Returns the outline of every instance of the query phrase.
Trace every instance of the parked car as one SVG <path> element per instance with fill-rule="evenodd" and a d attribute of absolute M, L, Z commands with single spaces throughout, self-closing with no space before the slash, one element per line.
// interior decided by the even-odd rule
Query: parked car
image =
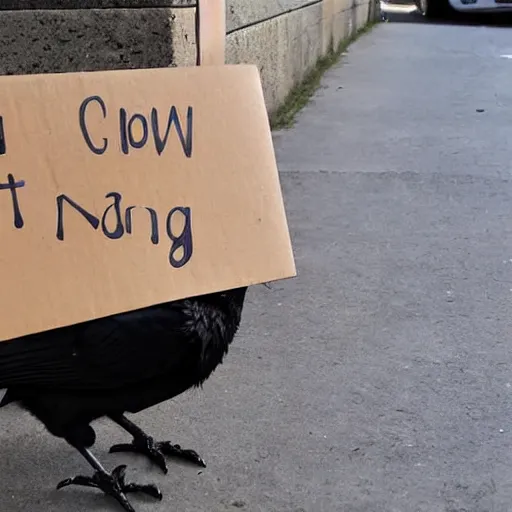
<path fill-rule="evenodd" d="M 440 18 L 445 16 L 448 12 L 450 7 L 449 0 L 415 0 L 415 3 L 418 10 L 422 15 L 428 18 Z"/>
<path fill-rule="evenodd" d="M 428 18 L 441 18 L 447 15 L 451 9 L 459 12 L 498 13 L 512 13 L 512 0 L 415 0 L 416 6 L 421 14 Z"/>
<path fill-rule="evenodd" d="M 467 12 L 508 13 L 512 13 L 512 0 L 449 0 L 452 8 L 460 12 Z"/>

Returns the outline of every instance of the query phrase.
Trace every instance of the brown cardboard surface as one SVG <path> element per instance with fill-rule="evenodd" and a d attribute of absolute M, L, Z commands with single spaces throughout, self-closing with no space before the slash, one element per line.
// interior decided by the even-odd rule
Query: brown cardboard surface
<path fill-rule="evenodd" d="M 255 66 L 239 65 L 0 77 L 0 154 L 0 218 L 1 340 L 190 296 L 295 276 L 295 268 L 272 142 L 258 71 Z M 173 106 L 183 134 L 182 141 L 174 121 L 165 144 L 165 135 Z M 122 133 L 128 133 L 128 154 L 123 153 Z M 144 135 L 144 123 L 148 126 L 146 145 L 136 149 Z M 178 248 L 171 263 L 170 254 L 176 236 Z M 152 111 L 157 113 L 158 129 L 152 127 Z M 60 200 L 62 232 L 58 234 Z M 89 214 L 89 220 L 77 210 L 79 206 Z M 89 135 L 93 152 L 86 142 L 85 132 Z M 176 207 L 183 208 L 174 212 L 167 223 L 168 214 Z M 83 120 L 81 129 L 80 111 L 83 104 Z M 159 223 L 152 231 L 152 218 Z"/>

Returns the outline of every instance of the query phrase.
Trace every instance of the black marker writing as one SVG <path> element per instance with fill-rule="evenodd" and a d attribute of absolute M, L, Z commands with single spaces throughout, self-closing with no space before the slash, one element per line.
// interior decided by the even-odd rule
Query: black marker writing
<path fill-rule="evenodd" d="M 138 206 L 130 206 L 122 213 L 122 195 L 117 192 L 111 192 L 105 195 L 106 200 L 112 197 L 113 201 L 104 211 L 101 220 L 89 212 L 69 197 L 63 194 L 57 197 L 57 240 L 64 241 L 64 206 L 65 202 L 84 217 L 96 231 L 101 224 L 103 235 L 112 240 L 121 239 L 125 233 L 132 234 L 133 225 L 132 218 L 132 211 Z M 181 268 L 189 262 L 193 253 L 191 211 L 189 207 L 178 206 L 168 212 L 166 223 L 166 231 L 169 239 L 172 243 L 169 254 L 169 264 L 175 268 Z M 150 240 L 154 245 L 158 245 L 160 241 L 158 215 L 154 209 L 149 207 L 143 207 L 149 213 L 151 224 Z M 182 216 L 183 226 L 178 234 L 173 227 L 173 219 Z M 107 218 L 109 214 L 114 216 L 115 226 L 113 230 L 107 226 Z M 176 257 L 176 253 L 182 249 L 181 257 Z"/>
<path fill-rule="evenodd" d="M 84 217 L 95 230 L 98 229 L 99 223 L 99 219 L 87 211 L 67 196 L 62 194 L 57 197 L 57 239 L 61 241 L 64 240 L 64 227 L 63 223 L 64 219 L 63 212 L 64 208 L 63 207 L 65 201 Z"/>
<path fill-rule="evenodd" d="M 193 141 L 193 106 L 187 107 L 186 124 L 180 118 L 176 106 L 171 106 L 166 120 L 165 131 L 159 123 L 159 114 L 156 108 L 152 108 L 149 116 L 139 113 L 129 114 L 126 108 L 119 108 L 119 142 L 122 154 L 128 155 L 131 149 L 143 149 L 147 144 L 151 135 L 158 155 L 162 154 L 166 148 L 170 135 L 174 129 L 178 137 L 184 153 L 187 158 L 192 157 Z M 83 101 L 79 110 L 79 122 L 81 131 L 88 148 L 95 154 L 100 155 L 104 154 L 108 147 L 108 137 L 103 137 L 103 143 L 101 147 L 94 144 L 91 133 L 86 120 L 86 115 L 89 105 L 94 102 L 100 106 L 105 119 L 107 115 L 107 107 L 103 99 L 99 96 L 90 96 Z"/>
<path fill-rule="evenodd" d="M 185 138 L 175 105 L 171 109 L 165 134 L 163 139 L 161 138 L 158 120 L 158 111 L 153 107 L 151 114 L 151 121 L 155 144 L 156 150 L 159 155 L 164 151 L 170 131 L 174 123 L 185 155 L 190 158 L 192 154 L 193 113 L 192 107 L 188 107 L 187 114 L 187 134 Z"/>
<path fill-rule="evenodd" d="M 145 209 L 149 212 L 150 216 L 151 224 L 151 241 L 154 245 L 158 245 L 159 241 L 158 216 L 155 210 L 146 206 Z M 131 234 L 132 232 L 132 210 L 136 208 L 136 206 L 131 206 L 126 209 L 125 215 L 125 219 L 126 233 Z"/>
<path fill-rule="evenodd" d="M 6 145 L 4 127 L 3 122 L 3 118 L 4 117 L 0 116 L 0 156 L 6 154 Z"/>
<path fill-rule="evenodd" d="M 174 207 L 169 213 L 167 217 L 167 232 L 168 236 L 173 243 L 172 244 L 169 256 L 169 261 L 172 266 L 176 268 L 180 268 L 186 264 L 191 258 L 193 251 L 191 223 L 191 210 L 187 207 Z M 184 226 L 183 229 L 179 235 L 174 235 L 172 228 L 172 223 L 173 215 L 179 211 L 185 218 Z M 175 258 L 175 254 L 181 247 L 183 250 L 183 255 L 179 260 Z"/>
<path fill-rule="evenodd" d="M 17 193 L 17 189 L 25 186 L 25 181 L 23 180 L 16 182 L 12 174 L 8 174 L 8 183 L 0 183 L 0 190 L 10 190 L 11 194 L 13 209 L 14 222 L 14 226 L 18 229 L 20 229 L 24 226 L 24 222 L 19 205 Z"/>
<path fill-rule="evenodd" d="M 120 111 L 120 133 L 121 149 L 124 154 L 128 154 L 130 146 L 136 149 L 141 149 L 146 145 L 149 135 L 148 123 L 145 117 L 141 114 L 136 114 L 131 117 L 129 121 L 127 121 L 128 114 L 123 107 Z M 136 121 L 138 121 L 142 128 L 142 136 L 139 141 L 135 139 L 133 126 Z"/>
<path fill-rule="evenodd" d="M 108 238 L 113 239 L 118 239 L 122 237 L 124 233 L 124 229 L 121 217 L 120 204 L 122 197 L 119 193 L 113 192 L 106 195 L 106 198 L 113 197 L 115 202 L 107 208 L 104 213 L 102 219 L 102 228 L 103 232 Z M 116 221 L 116 226 L 114 231 L 109 231 L 106 225 L 106 217 L 108 213 L 113 207 L 115 211 Z"/>
<path fill-rule="evenodd" d="M 85 99 L 82 103 L 80 107 L 79 114 L 79 123 L 81 131 L 85 141 L 89 148 L 92 152 L 98 155 L 102 155 L 106 150 L 108 146 L 108 140 L 105 138 L 103 138 L 103 147 L 99 148 L 95 146 L 90 136 L 88 131 L 85 117 L 87 108 L 92 101 L 97 102 L 100 106 L 105 119 L 107 115 L 106 105 L 100 96 L 92 96 Z"/>

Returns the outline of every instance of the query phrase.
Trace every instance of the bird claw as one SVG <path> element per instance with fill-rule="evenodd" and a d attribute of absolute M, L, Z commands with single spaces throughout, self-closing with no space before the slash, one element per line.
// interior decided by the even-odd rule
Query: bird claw
<path fill-rule="evenodd" d="M 94 483 L 92 477 L 77 476 L 72 478 L 68 478 L 59 482 L 57 486 L 57 491 L 65 487 L 73 485 L 98 488 L 98 484 Z"/>
<path fill-rule="evenodd" d="M 174 445 L 168 441 L 158 443 L 158 447 L 162 453 L 168 456 L 181 458 L 204 468 L 206 467 L 206 463 L 202 458 L 196 451 L 189 449 L 182 449 L 180 445 L 176 444 Z"/>
<path fill-rule="evenodd" d="M 158 488 L 152 484 L 141 485 L 132 483 L 126 484 L 125 480 L 126 466 L 122 465 L 115 468 L 110 475 L 106 472 L 96 471 L 92 477 L 81 476 L 81 475 L 63 480 L 57 485 L 57 489 L 73 485 L 97 488 L 101 490 L 106 494 L 116 499 L 127 512 L 135 512 L 135 510 L 129 502 L 125 493 L 141 492 L 159 500 L 162 500 L 162 494 Z"/>
<path fill-rule="evenodd" d="M 133 442 L 129 444 L 118 444 L 111 447 L 110 453 L 118 453 L 123 452 L 138 453 L 146 456 L 166 474 L 168 473 L 167 464 L 164 455 L 183 459 L 202 467 L 206 467 L 204 460 L 200 457 L 198 453 L 193 450 L 182 449 L 179 445 L 174 445 L 169 442 L 157 442 L 150 436 L 135 437 Z"/>

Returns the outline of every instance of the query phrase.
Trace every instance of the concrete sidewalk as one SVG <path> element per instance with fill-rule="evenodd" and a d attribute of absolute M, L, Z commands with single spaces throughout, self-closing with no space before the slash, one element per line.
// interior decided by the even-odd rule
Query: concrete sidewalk
<path fill-rule="evenodd" d="M 510 165 L 511 62 L 498 56 L 508 46 L 508 33 L 492 28 L 383 23 L 352 45 L 343 63 L 328 73 L 320 90 L 292 130 L 274 134 L 299 274 L 299 278 L 250 290 L 240 335 L 224 364 L 203 388 L 139 416 L 135 419 L 158 439 L 167 439 L 198 450 L 209 464 L 206 470 L 171 463 L 167 477 L 138 457 L 106 454 L 110 445 L 127 437 L 109 422 L 98 422 L 96 453 L 108 468 L 126 461 L 129 465 L 127 480 L 157 482 L 166 496 L 160 504 L 132 497 L 138 512 L 220 512 L 240 510 L 251 512 L 508 512 L 512 500 L 511 353 L 512 241 Z M 52 490 L 60 479 L 90 470 L 76 453 L 24 414 L 10 408 L 1 414 L 0 511 L 7 512 L 50 510 L 54 512 L 116 511 L 117 507 L 98 493 L 84 489 Z"/>

